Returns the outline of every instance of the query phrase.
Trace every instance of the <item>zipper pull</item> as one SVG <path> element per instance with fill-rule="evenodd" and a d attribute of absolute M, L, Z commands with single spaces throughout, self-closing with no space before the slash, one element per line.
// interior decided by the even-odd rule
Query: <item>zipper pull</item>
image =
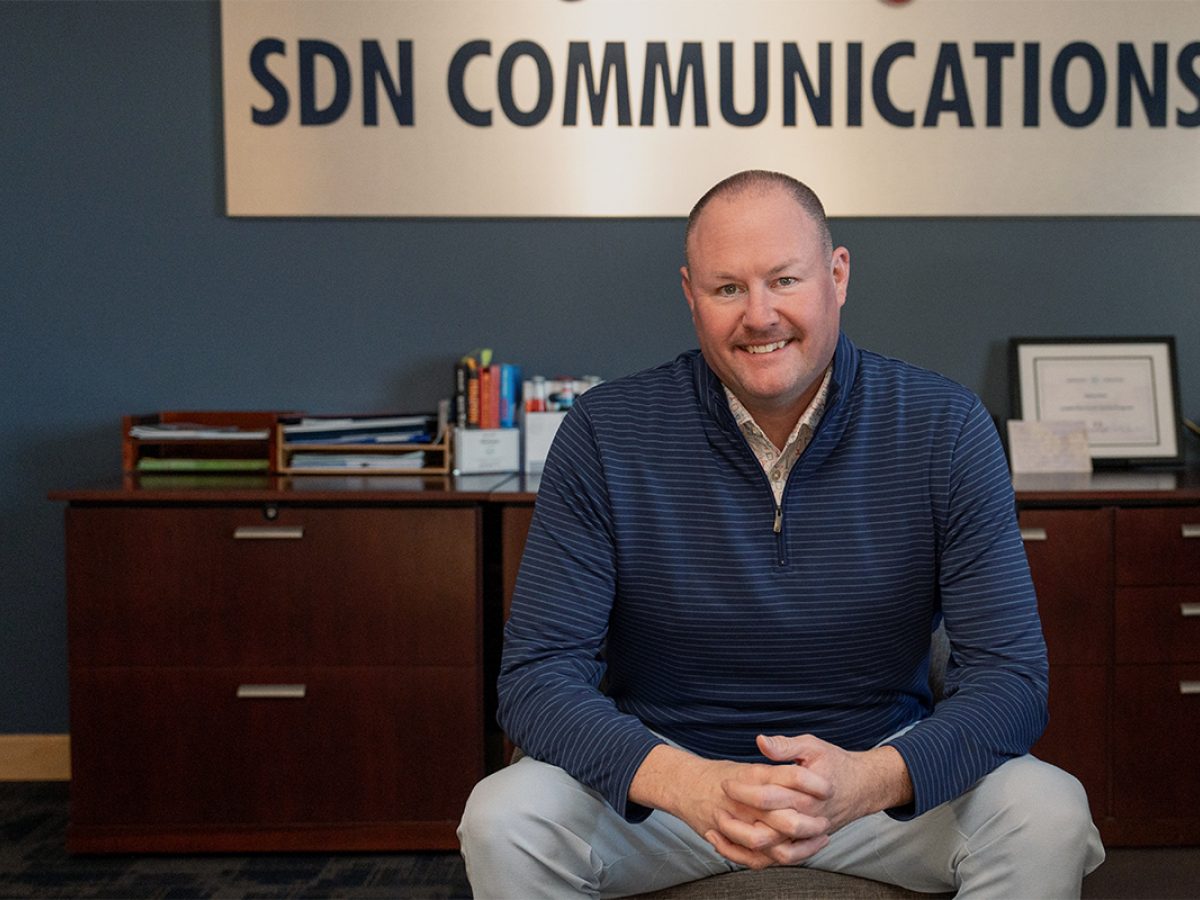
<path fill-rule="evenodd" d="M 782 527 L 782 512 L 780 506 L 776 506 L 773 528 L 773 532 L 776 534 L 780 534 Z"/>

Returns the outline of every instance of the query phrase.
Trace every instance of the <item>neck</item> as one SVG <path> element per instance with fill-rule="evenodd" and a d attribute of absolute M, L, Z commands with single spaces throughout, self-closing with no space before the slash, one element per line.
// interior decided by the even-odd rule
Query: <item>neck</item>
<path fill-rule="evenodd" d="M 755 422 L 779 452 L 783 450 L 789 437 L 807 406 L 807 404 L 797 413 L 788 412 L 776 414 L 771 412 L 751 410 L 747 407 L 753 417 Z"/>
<path fill-rule="evenodd" d="M 784 449 L 789 437 L 799 421 L 809 412 L 829 373 L 828 367 L 794 403 L 782 406 L 757 404 L 738 397 L 742 405 L 751 416 L 758 427 L 780 452 Z"/>

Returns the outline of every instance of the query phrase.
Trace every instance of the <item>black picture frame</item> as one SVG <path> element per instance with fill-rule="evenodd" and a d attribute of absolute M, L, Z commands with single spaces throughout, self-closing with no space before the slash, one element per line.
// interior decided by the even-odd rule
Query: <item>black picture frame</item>
<path fill-rule="evenodd" d="M 1009 341 L 1009 375 L 1011 418 L 1032 421 L 1083 421 L 1088 428 L 1089 452 L 1096 467 L 1169 464 L 1180 464 L 1183 455 L 1175 342 L 1174 336 L 1106 337 L 1038 337 L 1012 337 Z"/>

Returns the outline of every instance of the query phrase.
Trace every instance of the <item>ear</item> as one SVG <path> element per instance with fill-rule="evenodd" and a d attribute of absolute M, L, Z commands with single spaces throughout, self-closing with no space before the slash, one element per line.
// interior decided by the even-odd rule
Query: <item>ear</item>
<path fill-rule="evenodd" d="M 695 300 L 690 282 L 688 267 L 684 266 L 680 268 L 681 278 L 681 286 L 690 310 L 694 317 L 695 311 Z"/>
<path fill-rule="evenodd" d="M 831 269 L 831 276 L 835 286 L 838 307 L 843 306 L 846 300 L 850 273 L 850 259 L 849 252 L 845 247 L 839 246 L 832 252 Z"/>

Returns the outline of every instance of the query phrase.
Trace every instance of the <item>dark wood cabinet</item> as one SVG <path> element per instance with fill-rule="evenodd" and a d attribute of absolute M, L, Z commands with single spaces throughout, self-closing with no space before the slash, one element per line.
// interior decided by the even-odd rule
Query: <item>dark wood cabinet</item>
<path fill-rule="evenodd" d="M 67 573 L 72 755 L 70 850 L 86 852 L 433 849 L 457 847 L 454 830 L 474 782 L 505 760 L 504 740 L 493 718 L 502 630 L 534 508 L 535 484 L 500 475 L 474 478 L 273 479 L 269 487 L 151 490 L 130 488 L 52 494 L 67 503 Z M 1050 723 L 1034 752 L 1080 777 L 1107 844 L 1200 844 L 1200 784 L 1188 762 L 1200 740 L 1200 484 L 1193 472 L 1152 488 L 1107 488 L 1103 475 L 1069 486 L 1017 487 L 1021 526 L 1037 591 L 1050 660 Z"/>
<path fill-rule="evenodd" d="M 1190 762 L 1200 741 L 1200 505 L 1173 508 L 1116 510 L 1115 600 L 1116 634 L 1114 663 L 1113 812 L 1119 837 L 1133 841 L 1155 843 L 1190 843 L 1200 841 L 1200 779 Z"/>
<path fill-rule="evenodd" d="M 1112 655 L 1113 613 L 1111 599 L 1113 590 L 1112 559 L 1113 523 L 1111 510 L 1027 510 L 1020 514 L 1021 531 L 1036 588 L 1050 666 L 1049 724 L 1033 751 L 1036 756 L 1072 772 L 1084 784 L 1095 820 L 1102 821 L 1109 811 L 1109 785 L 1108 740 L 1111 700 L 1109 664 Z"/>
<path fill-rule="evenodd" d="M 1113 747 L 1114 790 L 1113 801 L 1114 832 L 1120 839 L 1136 843 L 1195 843 L 1200 841 L 1200 779 L 1195 772 L 1194 751 L 1200 741 L 1200 664 L 1180 665 L 1116 666 Z M 1193 685 L 1190 693 L 1181 689 Z"/>
<path fill-rule="evenodd" d="M 507 618 L 526 540 L 533 517 L 533 503 L 525 505 L 508 504 L 502 508 L 502 533 L 501 552 L 502 576 L 503 616 Z"/>
<path fill-rule="evenodd" d="M 359 836 L 340 834 L 344 827 L 370 826 L 392 846 L 454 847 L 453 831 L 470 788 L 481 774 L 478 756 L 462 736 L 479 736 L 470 709 L 478 705 L 475 672 L 463 667 L 188 668 L 88 667 L 72 673 L 73 741 L 79 743 L 73 778 L 71 843 L 76 850 L 115 849 L 119 829 L 143 829 L 136 838 L 138 850 L 184 846 L 192 850 L 266 848 L 281 840 L 270 830 L 289 831 L 285 848 L 294 850 L 305 839 L 326 848 L 358 844 Z M 230 844 L 228 833 L 237 831 L 237 844 Z"/>
<path fill-rule="evenodd" d="M 1148 489 L 1139 489 L 1137 475 L 1099 473 L 1082 487 L 1018 491 L 1022 531 L 1037 592 L 1050 661 L 1050 723 L 1033 752 L 1075 774 L 1086 787 L 1094 816 L 1107 845 L 1200 844 L 1200 782 L 1189 763 L 1200 740 L 1200 503 L 1193 475 L 1160 474 L 1146 478 Z"/>
<path fill-rule="evenodd" d="M 100 502 L 72 496 L 66 513 L 72 756 L 73 775 L 68 847 L 78 852 L 413 849 L 455 848 L 455 831 L 467 795 L 484 772 L 484 734 L 482 498 L 453 493 L 394 492 L 372 500 L 350 491 L 314 497 L 202 493 L 165 499 L 135 492 L 115 493 Z"/>

